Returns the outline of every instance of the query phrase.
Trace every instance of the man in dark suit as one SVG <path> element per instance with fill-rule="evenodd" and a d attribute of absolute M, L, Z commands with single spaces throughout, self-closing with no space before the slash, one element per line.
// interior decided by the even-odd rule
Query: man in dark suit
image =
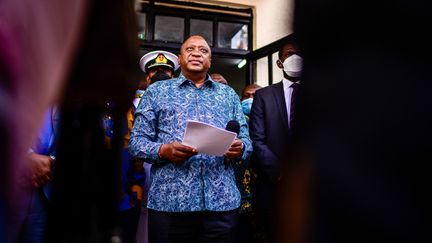
<path fill-rule="evenodd" d="M 254 150 L 252 163 L 256 170 L 257 174 L 255 193 L 255 206 L 266 237 L 273 236 L 274 227 L 273 223 L 276 210 L 276 200 L 278 184 L 281 178 L 281 163 L 292 133 L 295 103 L 302 69 L 302 58 L 299 54 L 299 48 L 292 37 L 288 42 L 283 45 L 279 51 L 278 55 L 277 66 L 283 70 L 283 80 L 280 82 L 257 91 L 254 99 L 250 116 L 250 135 L 253 142 Z"/>

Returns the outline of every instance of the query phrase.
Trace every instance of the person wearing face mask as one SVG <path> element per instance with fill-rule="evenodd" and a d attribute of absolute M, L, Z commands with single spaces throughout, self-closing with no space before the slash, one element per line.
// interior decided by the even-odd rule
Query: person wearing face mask
<path fill-rule="evenodd" d="M 153 51 L 146 54 L 140 59 L 140 66 L 142 70 L 146 73 L 147 79 L 146 79 L 149 85 L 157 81 L 162 80 L 169 79 L 174 77 L 174 72 L 178 69 L 179 65 L 177 60 L 178 60 L 177 56 L 170 52 L 158 50 L 157 51 Z"/>
<path fill-rule="evenodd" d="M 279 58 L 276 63 L 283 73 L 283 79 L 282 81 L 256 91 L 254 98 L 250 115 L 250 135 L 253 142 L 253 154 L 251 164 L 257 175 L 255 183 L 255 190 L 253 194 L 254 200 L 254 206 L 258 215 L 260 227 L 267 241 L 274 242 L 274 239 L 270 237 L 274 236 L 275 224 L 274 219 L 277 218 L 277 207 L 278 189 L 282 175 L 281 173 L 282 161 L 284 162 L 285 153 L 292 137 L 292 131 L 295 126 L 294 112 L 295 108 L 295 102 L 302 72 L 302 58 L 297 44 L 292 34 L 291 37 L 279 50 L 278 55 Z"/>
<path fill-rule="evenodd" d="M 249 118 L 252 106 L 253 100 L 255 94 L 258 89 L 263 88 L 257 84 L 250 84 L 245 87 L 242 92 L 241 101 L 243 112 L 245 115 L 247 122 L 249 122 Z"/>

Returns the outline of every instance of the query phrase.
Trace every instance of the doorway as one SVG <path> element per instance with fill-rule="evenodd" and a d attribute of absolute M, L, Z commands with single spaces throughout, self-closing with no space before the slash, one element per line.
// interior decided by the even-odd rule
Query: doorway
<path fill-rule="evenodd" d="M 204 37 L 209 44 L 212 50 L 212 66 L 209 72 L 213 72 L 220 73 L 228 82 L 231 87 L 239 94 L 240 94 L 244 86 L 250 83 L 252 78 L 249 74 L 249 66 L 238 67 L 239 63 L 246 58 L 252 48 L 252 8 L 231 8 L 222 6 L 208 5 L 199 3 L 178 1 L 151 0 L 142 3 L 141 9 L 138 13 L 139 29 L 138 37 L 141 42 L 142 54 L 155 50 L 163 50 L 172 52 L 178 54 L 182 42 L 190 35 L 200 35 Z"/>

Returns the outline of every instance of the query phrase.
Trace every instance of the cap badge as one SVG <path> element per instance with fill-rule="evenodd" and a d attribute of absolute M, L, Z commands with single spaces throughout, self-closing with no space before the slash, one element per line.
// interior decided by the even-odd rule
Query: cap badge
<path fill-rule="evenodd" d="M 162 64 L 160 63 L 167 64 L 168 61 L 166 57 L 164 56 L 166 55 L 160 54 L 159 54 L 155 60 L 156 65 L 157 64 Z"/>

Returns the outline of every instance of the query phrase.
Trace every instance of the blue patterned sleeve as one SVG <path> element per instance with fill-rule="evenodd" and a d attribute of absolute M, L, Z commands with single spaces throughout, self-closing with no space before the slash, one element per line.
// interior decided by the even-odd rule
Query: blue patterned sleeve
<path fill-rule="evenodd" d="M 240 127 L 239 139 L 241 139 L 244 144 L 244 149 L 243 153 L 242 158 L 244 161 L 249 158 L 252 152 L 252 143 L 249 136 L 249 129 L 244 115 L 238 95 L 233 92 L 234 94 L 232 95 L 233 99 L 234 107 L 234 114 L 235 120 L 239 121 Z"/>
<path fill-rule="evenodd" d="M 140 159 L 144 160 L 149 163 L 153 163 L 164 162 L 159 159 L 158 152 L 160 147 L 163 143 L 157 142 L 157 115 L 154 102 L 158 99 L 155 97 L 157 93 L 150 87 L 143 95 L 134 115 L 134 124 L 131 132 L 131 136 L 129 142 L 129 151 L 132 156 Z"/>

